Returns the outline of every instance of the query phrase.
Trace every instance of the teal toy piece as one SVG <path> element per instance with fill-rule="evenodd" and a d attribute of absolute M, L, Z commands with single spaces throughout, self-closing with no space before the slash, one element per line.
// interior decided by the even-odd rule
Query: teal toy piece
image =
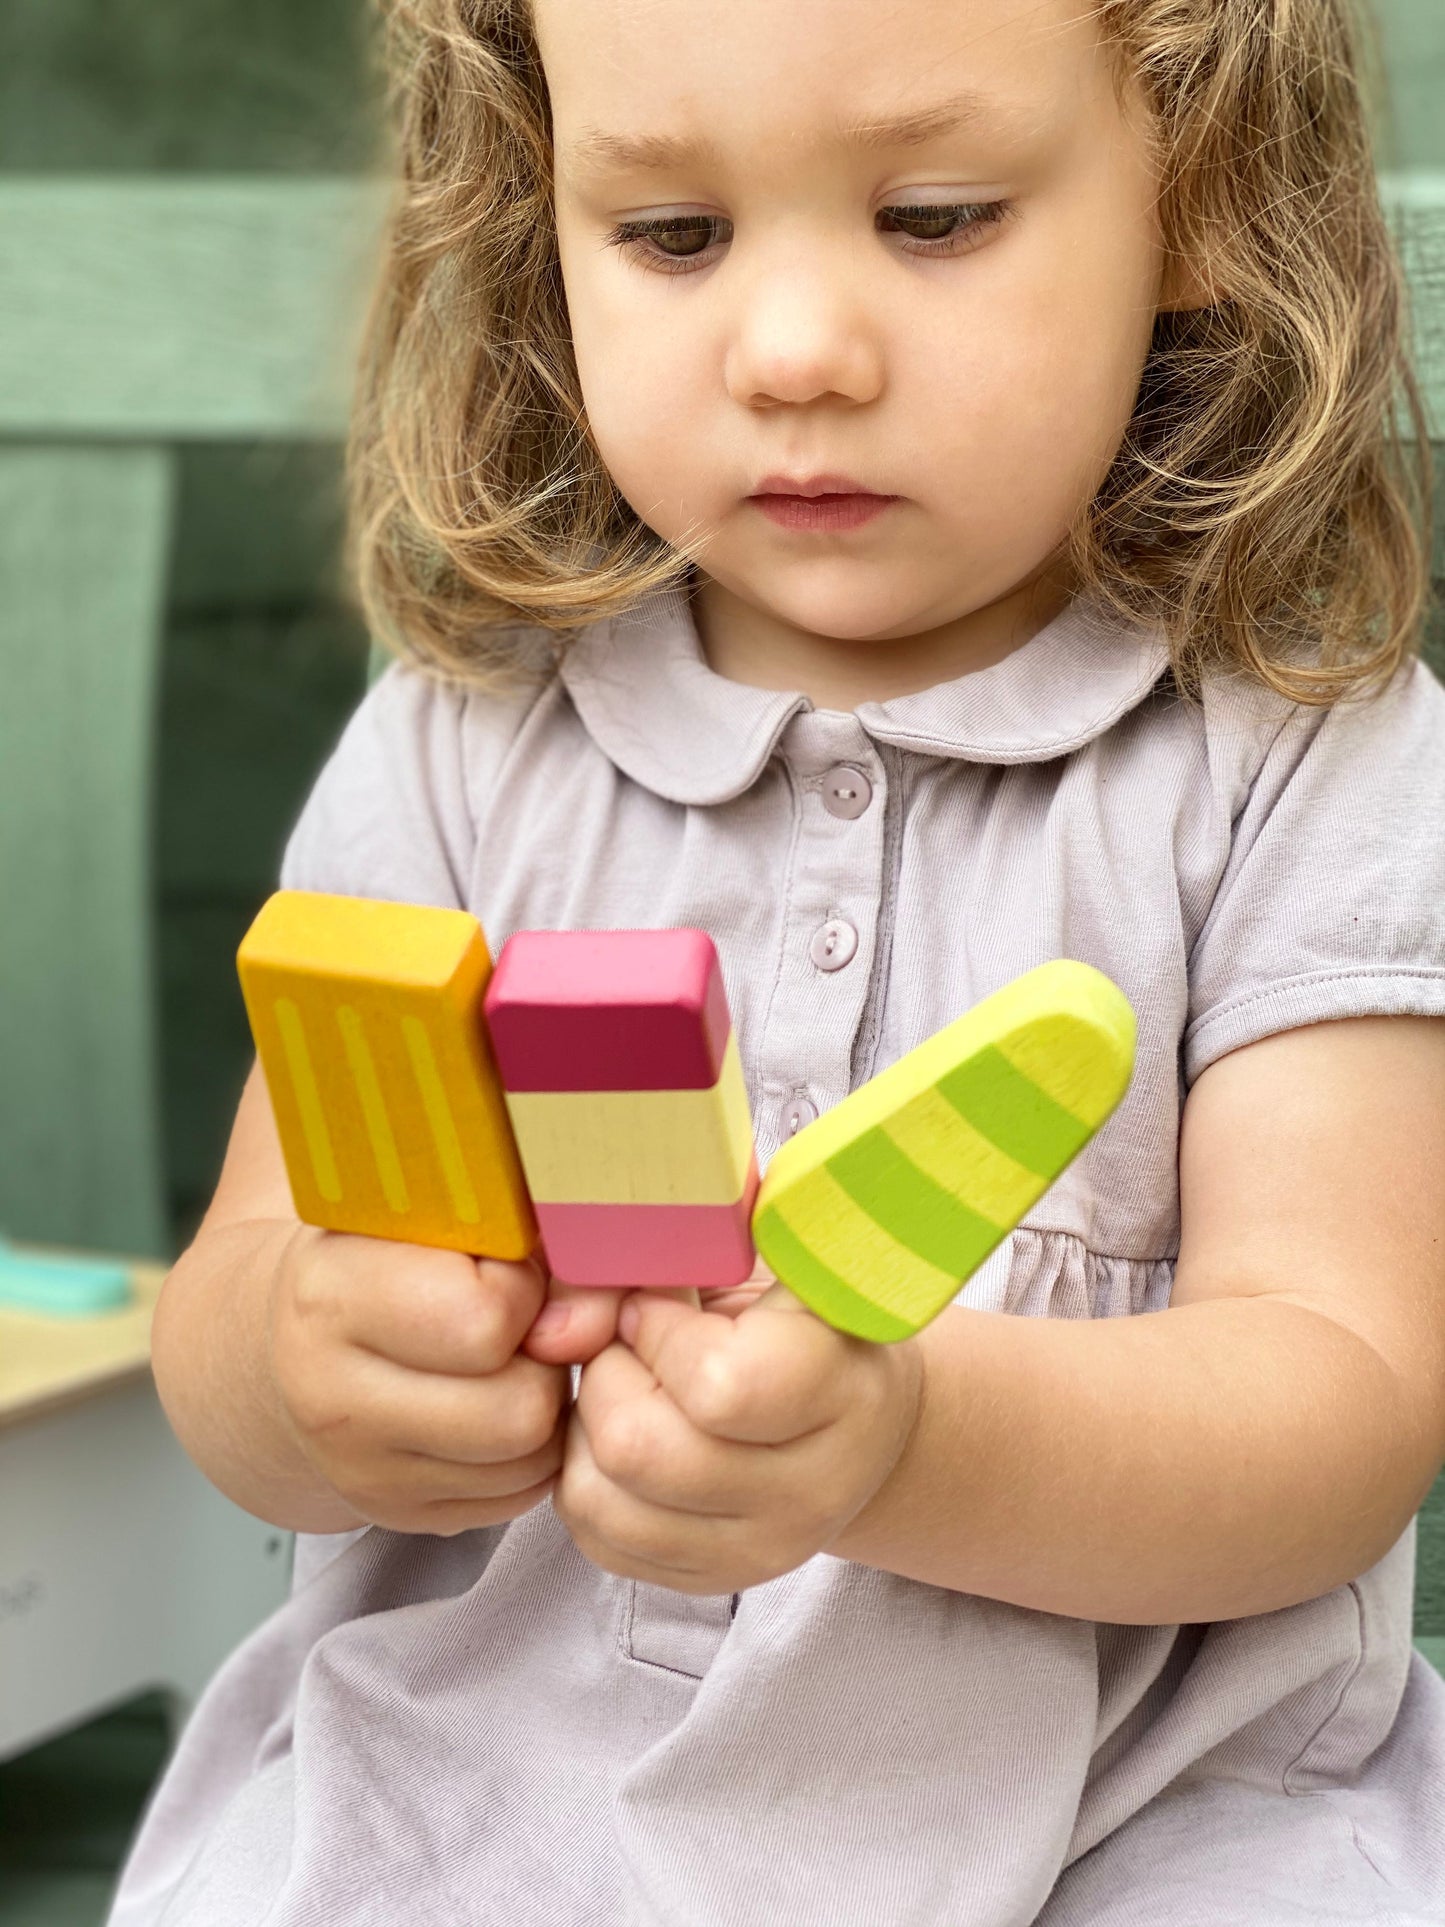
<path fill-rule="evenodd" d="M 130 1302 L 132 1290 L 127 1268 L 112 1261 L 78 1259 L 69 1256 L 18 1250 L 0 1236 L 0 1307 L 65 1318 L 82 1318 L 120 1309 Z"/>

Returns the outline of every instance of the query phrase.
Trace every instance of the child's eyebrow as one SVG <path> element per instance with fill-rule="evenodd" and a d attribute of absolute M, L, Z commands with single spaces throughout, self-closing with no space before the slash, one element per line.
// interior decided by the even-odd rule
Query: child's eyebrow
<path fill-rule="evenodd" d="M 679 168 L 692 164 L 718 164 L 720 150 L 709 140 L 682 136 L 617 134 L 597 127 L 584 127 L 563 148 L 568 169 L 580 171 L 610 166 L 640 170 Z M 898 115 L 862 117 L 842 125 L 839 131 L 845 144 L 862 149 L 889 149 L 920 145 L 984 115 L 995 103 L 981 94 L 963 93 Z"/>

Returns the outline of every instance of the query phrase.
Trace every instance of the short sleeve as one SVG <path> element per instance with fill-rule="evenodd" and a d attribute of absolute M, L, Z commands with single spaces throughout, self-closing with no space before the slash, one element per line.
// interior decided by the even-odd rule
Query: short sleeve
<path fill-rule="evenodd" d="M 1445 1014 L 1445 691 L 1419 660 L 1399 673 L 1382 696 L 1323 709 L 1292 705 L 1270 743 L 1236 820 L 1223 877 L 1189 960 L 1189 1018 L 1182 1042 L 1185 1085 L 1221 1055 L 1280 1031 L 1320 1021 L 1363 1015 Z"/>
<path fill-rule="evenodd" d="M 316 781 L 287 843 L 280 870 L 280 887 L 464 908 L 476 837 L 469 803 L 466 738 L 468 693 L 395 663 L 370 687 Z"/>

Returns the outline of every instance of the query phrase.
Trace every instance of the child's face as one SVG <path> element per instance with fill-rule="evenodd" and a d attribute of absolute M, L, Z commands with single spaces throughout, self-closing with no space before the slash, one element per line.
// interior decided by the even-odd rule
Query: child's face
<path fill-rule="evenodd" d="M 1078 0 L 535 0 L 537 25 L 555 116 L 559 247 L 581 384 L 597 446 L 620 490 L 646 524 L 675 542 L 702 525 L 691 551 L 707 574 L 751 605 L 812 634 L 863 640 L 914 635 L 998 603 L 1041 570 L 1108 469 L 1130 415 L 1161 294 L 1163 260 L 1141 110 L 1119 106 L 1111 64 Z M 823 532 L 780 526 L 749 497 L 768 476 L 836 476 L 896 500 L 859 527 Z M 980 97 L 963 120 L 911 142 L 851 143 L 848 124 L 916 113 L 964 95 Z M 608 244 L 619 222 L 672 221 L 638 250 Z M 620 155 L 616 142 L 706 143 L 708 154 Z"/>

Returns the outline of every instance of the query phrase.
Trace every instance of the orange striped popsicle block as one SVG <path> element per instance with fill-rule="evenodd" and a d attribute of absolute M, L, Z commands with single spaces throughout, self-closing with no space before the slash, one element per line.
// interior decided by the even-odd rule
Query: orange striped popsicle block
<path fill-rule="evenodd" d="M 275 1115 L 298 1216 L 317 1226 L 509 1259 L 523 1258 L 535 1247 L 537 1232 L 483 1021 L 482 1003 L 492 964 L 480 924 L 464 911 L 284 890 L 265 903 L 239 949 L 237 970 Z"/>
<path fill-rule="evenodd" d="M 509 1110 L 550 1267 L 558 1281 L 576 1285 L 717 1287 L 745 1280 L 754 1264 L 749 1221 L 758 1180 L 745 1084 L 714 945 L 700 930 L 519 932 L 503 948 L 485 1005 Z"/>

